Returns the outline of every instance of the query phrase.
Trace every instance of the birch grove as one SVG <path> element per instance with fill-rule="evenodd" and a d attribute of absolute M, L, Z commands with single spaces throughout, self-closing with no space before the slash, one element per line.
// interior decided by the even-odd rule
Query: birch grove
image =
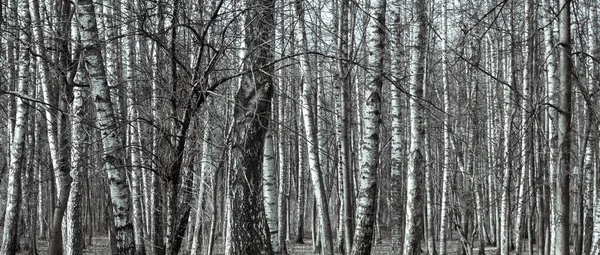
<path fill-rule="evenodd" d="M 0 254 L 557 254 L 598 254 L 600 250 L 599 78 L 598 1 L 540 0 L 515 1 L 415 0 L 337 0 L 151 1 L 129 0 L 76 1 L 0 0 L 0 209 Z"/>

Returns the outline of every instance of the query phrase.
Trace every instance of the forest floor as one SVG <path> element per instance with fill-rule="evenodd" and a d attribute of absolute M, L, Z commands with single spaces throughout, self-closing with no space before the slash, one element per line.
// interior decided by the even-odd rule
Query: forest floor
<path fill-rule="evenodd" d="M 101 255 L 110 254 L 109 242 L 108 237 L 93 237 L 91 244 L 87 245 L 84 255 Z M 310 238 L 303 244 L 288 243 L 288 252 L 292 255 L 303 255 L 314 254 L 312 244 Z M 371 254 L 377 255 L 382 254 L 391 254 L 391 244 L 389 239 L 381 241 L 375 245 Z M 449 240 L 448 245 L 448 254 L 460 254 L 461 248 L 461 243 L 457 240 Z M 46 254 L 48 246 L 47 245 L 47 241 L 38 241 L 38 250 L 39 254 Z M 485 249 L 485 254 L 496 254 L 496 247 L 486 246 Z M 217 254 L 223 254 L 222 242 L 217 242 Z M 473 252 L 477 255 L 478 248 L 474 248 Z M 23 251 L 17 254 L 28 254 Z M 187 254 L 182 252 L 179 254 Z"/>

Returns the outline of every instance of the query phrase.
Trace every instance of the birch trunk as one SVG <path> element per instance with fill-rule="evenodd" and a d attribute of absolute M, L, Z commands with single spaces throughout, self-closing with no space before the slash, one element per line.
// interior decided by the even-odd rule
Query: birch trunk
<path fill-rule="evenodd" d="M 546 66 L 546 82 L 548 97 L 548 102 L 550 106 L 548 109 L 548 119 L 549 157 L 548 163 L 549 167 L 548 171 L 549 173 L 550 192 L 549 211 L 549 231 L 546 244 L 548 248 L 546 253 L 550 254 L 554 254 L 556 230 L 556 219 L 555 217 L 556 211 L 550 208 L 556 208 L 556 190 L 557 158 L 558 149 L 557 148 L 557 141 L 558 137 L 556 124 L 557 120 L 557 113 L 556 109 L 558 101 L 557 94 L 557 88 L 558 78 L 555 73 L 556 65 L 554 51 L 554 39 L 553 30 L 554 16 L 554 2 L 549 0 L 544 0 L 544 10 L 545 24 L 549 24 L 544 27 L 544 39 Z"/>
<path fill-rule="evenodd" d="M 277 235 L 279 246 L 279 254 L 287 254 L 286 239 L 288 229 L 287 228 L 288 217 L 287 216 L 287 204 L 288 198 L 287 194 L 288 190 L 288 177 L 289 165 L 286 163 L 287 161 L 284 149 L 285 145 L 284 140 L 284 126 L 285 120 L 284 116 L 285 112 L 284 110 L 285 100 L 283 88 L 283 84 L 280 80 L 280 87 L 281 89 L 278 98 L 277 116 L 278 120 L 277 131 L 278 129 L 278 138 L 277 140 L 278 144 L 277 149 L 279 164 L 279 178 L 278 197 L 277 202 L 278 206 L 277 211 L 278 218 Z"/>
<path fill-rule="evenodd" d="M 600 248 L 600 187 L 598 183 L 598 171 L 593 171 L 592 157 L 592 147 L 596 147 L 595 143 L 600 142 L 597 137 L 589 141 L 593 143 L 588 146 L 589 156 L 590 167 L 587 171 L 588 189 L 586 193 L 587 197 L 586 206 L 586 219 L 585 223 L 586 229 L 585 234 L 586 238 L 585 243 L 584 254 L 600 254 Z M 594 92 L 597 85 L 597 80 L 599 76 L 598 64 L 594 59 L 588 58 L 590 64 L 588 74 L 589 90 Z M 599 27 L 598 22 L 598 4 L 592 4 L 589 11 L 590 13 L 589 31 L 598 31 Z M 599 56 L 600 50 L 598 36 L 596 33 L 590 32 L 589 39 L 590 51 L 593 56 Z M 599 123 L 596 120 L 591 127 L 597 133 Z M 586 152 L 586 158 L 588 155 Z"/>
<path fill-rule="evenodd" d="M 278 225 L 277 202 L 277 190 L 276 161 L 276 157 L 274 149 L 274 144 L 272 131 L 268 131 L 264 140 L 264 147 L 263 160 L 262 164 L 263 168 L 262 184 L 264 201 L 265 213 L 270 234 L 270 241 L 274 252 L 279 253 L 280 246 L 279 245 L 279 240 L 277 232 Z"/>
<path fill-rule="evenodd" d="M 302 106 L 302 113 L 305 133 L 307 140 L 308 153 L 309 159 L 309 165 L 316 203 L 318 217 L 320 228 L 319 228 L 323 245 L 322 254 L 333 254 L 333 246 L 329 215 L 329 211 L 321 169 L 318 156 L 318 140 L 316 130 L 316 113 L 312 105 L 315 91 L 316 85 L 313 72 L 314 68 L 312 62 L 309 58 L 309 56 L 306 52 L 302 57 L 301 63 L 302 67 L 304 82 L 302 90 L 301 102 Z M 301 37 L 301 48 L 308 53 L 308 41 L 306 29 L 304 9 L 302 0 L 296 0 L 296 13 L 299 17 L 299 21 Z"/>
<path fill-rule="evenodd" d="M 211 162 L 212 147 L 211 142 L 211 134 L 208 127 L 205 127 L 202 143 L 202 154 L 201 167 L 198 179 L 198 193 L 196 207 L 196 220 L 193 235 L 192 245 L 190 253 L 193 254 L 202 254 L 203 248 L 202 249 L 203 240 L 202 233 L 204 217 L 203 218 L 204 212 L 205 180 L 211 171 L 212 167 Z M 217 205 L 213 203 L 213 207 L 216 207 Z M 217 186 L 215 185 L 214 189 L 217 189 Z"/>
<path fill-rule="evenodd" d="M 404 254 L 407 255 L 420 254 L 423 230 L 423 210 L 424 196 L 422 188 L 424 184 L 424 173 L 425 167 L 423 146 L 424 136 L 424 111 L 423 106 L 420 101 L 423 95 L 424 64 L 427 38 L 426 34 L 427 14 L 426 0 L 413 0 L 413 14 L 416 19 L 412 26 L 411 33 L 411 41 L 413 44 L 410 51 L 411 62 L 410 63 L 410 85 L 409 92 L 411 96 L 409 100 L 410 120 L 410 143 L 407 174 L 407 182 L 406 225 L 404 243 L 405 247 Z"/>
<path fill-rule="evenodd" d="M 153 145 L 152 152 L 154 156 L 152 160 L 152 166 L 153 171 L 150 175 L 150 202 L 148 205 L 148 211 L 150 211 L 150 244 L 155 255 L 164 255 L 166 251 L 165 248 L 165 230 L 163 216 L 163 198 L 162 194 L 163 186 L 163 178 L 166 173 L 159 162 L 163 159 L 159 157 L 161 153 L 160 148 L 167 147 L 164 133 L 165 131 L 158 128 L 153 128 Z M 164 65 L 165 58 L 159 48 L 158 42 L 151 47 L 153 47 L 152 56 L 152 103 L 152 120 L 157 123 L 164 121 L 159 111 L 162 107 L 160 100 L 164 95 L 160 92 L 162 83 L 160 83 L 162 77 L 166 77 Z M 157 28 L 158 37 L 164 42 L 166 42 L 165 35 L 165 1 L 158 1 L 157 8 L 158 23 Z"/>
<path fill-rule="evenodd" d="M 87 156 L 86 145 L 88 141 L 87 136 L 88 132 L 85 127 L 86 108 L 84 105 L 85 98 L 87 97 L 86 93 L 82 87 L 76 87 L 74 90 L 74 99 L 72 105 L 71 111 L 73 115 L 71 124 L 72 132 L 71 176 L 72 179 L 70 192 L 67 207 L 66 224 L 67 228 L 65 247 L 65 254 L 82 254 L 85 245 L 84 240 L 82 212 L 82 195 L 85 178 L 85 167 L 87 167 L 85 159 Z M 80 83 L 84 83 L 83 80 L 85 76 L 84 71 L 79 71 L 76 80 Z"/>
<path fill-rule="evenodd" d="M 344 244 L 343 252 L 348 253 L 352 250 L 352 244 L 354 232 L 353 216 L 352 209 L 353 193 L 351 184 L 352 180 L 352 174 L 350 170 L 350 149 L 349 126 L 350 119 L 349 98 L 349 93 L 351 90 L 351 86 L 350 82 L 352 78 L 349 69 L 348 59 L 349 57 L 348 47 L 349 43 L 349 23 L 348 19 L 349 11 L 349 0 L 341 0 L 340 2 L 339 55 L 340 59 L 338 65 L 339 70 L 338 93 L 336 98 L 337 122 L 337 137 L 339 161 L 338 164 L 338 175 L 341 182 L 341 194 L 340 205 L 342 209 L 341 220 Z"/>
<path fill-rule="evenodd" d="M 306 183 L 305 176 L 305 163 L 304 148 L 306 145 L 306 143 L 303 144 L 298 136 L 296 136 L 296 150 L 298 162 L 297 167 L 297 171 L 298 175 L 297 180 L 297 198 L 296 217 L 297 221 L 296 226 L 296 238 L 294 242 L 298 244 L 304 244 L 304 224 L 305 212 L 306 196 L 305 187 Z M 300 133 L 304 133 L 304 126 L 301 120 L 296 120 L 296 130 Z M 297 114 L 301 109 L 296 109 Z"/>
<path fill-rule="evenodd" d="M 135 78 L 135 65 L 136 61 L 135 52 L 135 39 L 133 36 L 137 27 L 133 24 L 124 25 L 124 30 L 128 36 L 123 37 L 123 48 L 122 63 L 124 71 L 124 80 L 127 97 L 127 110 L 129 125 L 128 124 L 129 149 L 131 164 L 131 172 L 130 177 L 133 221 L 134 235 L 134 241 L 137 255 L 145 255 L 145 251 L 143 226 L 144 226 L 142 205 L 143 207 L 141 190 L 142 174 L 141 141 L 139 128 L 140 124 L 137 120 L 138 114 L 135 104 L 134 96 Z M 129 0 L 121 5 L 121 12 L 124 17 L 128 17 L 133 14 L 132 8 L 135 4 L 133 0 Z"/>
<path fill-rule="evenodd" d="M 558 135 L 557 146 L 558 152 L 556 201 L 555 214 L 556 224 L 556 252 L 560 254 L 569 254 L 570 218 L 570 166 L 571 130 L 571 111 L 572 107 L 571 96 L 571 73 L 572 69 L 571 54 L 571 36 L 570 7 L 571 1 L 565 0 L 559 0 L 558 6 L 559 14 L 559 36 L 558 40 L 559 56 L 558 72 L 559 76 L 559 97 L 557 126 Z"/>
<path fill-rule="evenodd" d="M 385 66 L 384 58 L 386 42 L 385 23 L 386 1 L 371 1 L 369 13 L 371 17 L 367 31 L 369 38 L 369 64 L 374 70 L 372 77 L 367 86 L 365 107 L 363 108 L 364 138 L 361 148 L 361 152 L 359 194 L 357 199 L 356 226 L 351 254 L 370 254 L 372 247 L 374 230 L 373 227 L 376 215 L 377 189 L 377 171 L 379 166 L 380 150 L 381 96 L 381 91 L 383 83 Z"/>
<path fill-rule="evenodd" d="M 15 122 L 10 145 L 10 159 L 7 184 L 6 203 L 2 241 L 0 244 L 0 254 L 16 254 L 19 240 L 17 235 L 19 218 L 21 205 L 21 171 L 25 166 L 25 145 L 27 130 L 27 123 L 29 107 L 22 98 L 17 98 L 15 107 L 16 109 Z M 27 96 L 30 83 L 30 74 L 29 70 L 30 66 L 30 55 L 29 51 L 26 47 L 22 47 L 19 51 L 19 65 L 17 91 L 22 95 Z M 25 28 L 29 28 L 31 24 L 28 1 L 19 1 L 17 8 L 17 13 L 21 17 L 19 27 Z M 19 33 L 19 40 L 23 42 L 31 42 L 28 31 L 24 30 Z"/>
<path fill-rule="evenodd" d="M 532 102 L 531 91 L 531 76 L 533 56 L 533 41 L 530 37 L 533 31 L 533 24 L 534 20 L 532 2 L 529 0 L 525 0 L 526 26 L 523 37 L 526 42 L 524 51 L 525 59 L 525 65 L 523 69 L 522 98 L 521 123 L 522 127 L 521 146 L 521 165 L 518 192 L 515 224 L 514 227 L 515 243 L 517 255 L 522 253 L 522 235 L 523 217 L 525 217 L 526 203 L 531 196 L 528 190 L 533 187 L 527 187 L 530 168 L 533 161 L 532 152 L 532 125 L 528 120 L 532 111 L 530 102 Z"/>
<path fill-rule="evenodd" d="M 68 132 L 69 118 L 69 111 L 66 99 L 72 96 L 72 91 L 71 87 L 68 83 L 71 75 L 75 73 L 70 69 L 72 65 L 70 57 L 69 43 L 71 23 L 70 19 L 74 11 L 69 2 L 64 1 L 60 1 L 55 4 L 58 12 L 56 42 L 58 46 L 57 62 L 60 70 L 67 70 L 60 73 L 58 79 L 58 86 L 53 88 L 51 84 L 49 74 L 44 70 L 40 73 L 44 73 L 42 77 L 47 77 L 47 81 L 41 80 L 43 84 L 47 84 L 43 90 L 45 101 L 56 106 L 59 111 L 55 112 L 47 111 L 46 115 L 50 114 L 54 115 L 47 120 L 48 134 L 51 155 L 53 164 L 55 183 L 57 190 L 55 208 L 52 218 L 49 245 L 48 250 L 50 254 L 58 254 L 63 252 L 63 241 L 62 224 L 68 201 L 69 191 L 71 183 L 70 170 L 70 155 L 71 151 L 70 142 L 70 133 Z M 33 32 L 39 36 L 39 39 L 43 40 L 43 31 Z M 34 17 L 41 24 L 38 13 L 33 11 Z M 42 68 L 46 69 L 45 64 L 42 64 Z M 46 63 L 46 61 L 39 61 Z"/>
<path fill-rule="evenodd" d="M 503 103 L 504 107 L 503 116 L 503 159 L 502 194 L 501 201 L 500 224 L 500 255 L 508 255 L 510 251 L 511 241 L 511 197 L 513 172 L 511 142 L 513 141 L 511 129 L 512 129 L 513 117 L 513 92 L 512 88 L 516 89 L 515 74 L 515 48 L 513 43 L 509 42 L 510 46 L 507 59 L 508 63 L 499 64 L 499 70 L 503 68 L 502 65 L 505 64 L 508 68 L 506 75 L 508 77 L 510 86 L 503 86 Z M 514 23 L 514 18 L 512 13 L 512 9 L 515 6 L 511 6 L 511 24 Z M 511 32 L 511 41 L 514 35 Z"/>
<path fill-rule="evenodd" d="M 404 106 L 401 97 L 401 77 L 404 71 L 404 67 L 401 58 L 397 57 L 392 58 L 392 73 L 397 77 L 391 87 L 391 107 L 392 127 L 391 148 L 390 193 L 390 203 L 392 212 L 391 225 L 392 252 L 395 254 L 403 254 L 404 244 L 404 219 L 403 188 L 404 190 L 403 182 L 405 151 L 406 150 L 404 136 L 406 132 L 402 112 Z M 402 7 L 402 1 L 391 1 L 390 9 L 393 19 L 393 35 L 394 46 L 392 51 L 394 55 L 399 55 L 403 50 L 403 28 L 401 24 L 403 12 Z"/>
<path fill-rule="evenodd" d="M 43 32 L 44 27 L 41 21 L 39 0 L 29 0 L 29 5 L 32 23 L 32 39 L 37 42 L 35 45 L 35 50 L 39 55 L 33 59 L 36 67 L 38 82 L 42 97 L 45 104 L 55 106 L 54 99 L 50 94 L 50 91 L 55 91 L 49 82 L 49 67 L 46 61 L 43 61 L 42 56 L 46 56 L 45 47 L 43 47 L 45 39 Z M 46 121 L 46 134 L 50 151 L 51 164 L 54 168 L 57 164 L 52 160 L 56 158 L 56 134 L 55 129 L 51 127 L 50 123 L 55 123 L 55 119 L 56 111 L 52 109 L 48 106 L 44 112 L 44 116 Z M 41 215 L 38 217 L 39 235 L 41 239 L 45 238 L 44 220 L 48 220 L 42 216 L 43 200 L 43 182 L 39 182 L 37 190 L 39 199 L 37 212 Z M 38 170 L 38 178 L 41 179 L 42 172 L 39 163 L 36 167 Z"/>
<path fill-rule="evenodd" d="M 448 78 L 448 65 L 447 54 L 448 48 L 447 44 L 449 39 L 448 34 L 448 22 L 447 7 L 448 1 L 444 0 L 442 8 L 443 28 L 442 28 L 444 37 L 442 40 L 442 78 L 443 90 L 444 110 L 443 131 L 444 129 L 443 138 L 444 143 L 443 160 L 442 193 L 439 238 L 439 254 L 447 254 L 446 232 L 448 228 L 448 223 L 449 219 L 448 214 L 448 208 L 450 204 L 451 182 L 450 156 L 451 152 L 450 133 L 451 124 L 450 121 L 450 90 Z"/>
<path fill-rule="evenodd" d="M 135 249 L 133 228 L 130 215 L 131 201 L 129 189 L 127 181 L 125 169 L 123 168 L 124 162 L 118 149 L 123 145 L 115 133 L 116 117 L 109 91 L 104 63 L 98 43 L 100 42 L 98 34 L 96 19 L 93 2 L 90 0 L 81 0 L 77 2 L 78 17 L 82 44 L 85 49 L 82 55 L 82 64 L 89 74 L 91 82 L 92 94 L 96 108 L 96 121 L 103 137 L 102 141 L 104 168 L 107 173 L 108 177 L 112 206 L 114 217 L 113 222 L 116 230 L 117 254 L 133 254 Z"/>
<path fill-rule="evenodd" d="M 228 224 L 227 228 L 225 254 L 253 254 L 272 253 L 265 219 L 264 210 L 259 190 L 262 176 L 261 162 L 265 137 L 269 124 L 271 108 L 271 100 L 273 96 L 273 81 L 274 69 L 272 65 L 267 65 L 273 59 L 275 27 L 274 0 L 251 0 L 246 3 L 249 8 L 245 15 L 244 43 L 248 50 L 243 58 L 243 70 L 259 70 L 240 77 L 240 85 L 235 97 L 234 120 L 232 124 L 232 137 L 230 151 L 231 169 L 228 178 L 227 220 Z"/>

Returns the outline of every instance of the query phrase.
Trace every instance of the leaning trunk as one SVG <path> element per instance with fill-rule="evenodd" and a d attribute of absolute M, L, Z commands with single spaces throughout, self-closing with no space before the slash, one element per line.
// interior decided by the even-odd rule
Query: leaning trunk
<path fill-rule="evenodd" d="M 114 213 L 113 218 L 114 227 L 116 228 L 117 254 L 133 254 L 135 249 L 133 228 L 130 215 L 131 203 L 125 168 L 123 168 L 124 162 L 119 151 L 123 144 L 119 139 L 114 131 L 116 124 L 116 117 L 111 99 L 107 81 L 103 58 L 98 44 L 100 41 L 98 34 L 96 19 L 93 2 L 90 0 L 81 0 L 77 2 L 78 17 L 80 28 L 82 46 L 85 50 L 82 53 L 82 63 L 88 72 L 91 81 L 92 95 L 96 109 L 96 123 L 102 134 L 102 140 L 104 168 L 107 173 L 110 189 L 110 196 Z"/>
<path fill-rule="evenodd" d="M 302 90 L 301 102 L 302 106 L 302 112 L 305 134 L 307 138 L 308 155 L 309 165 L 314 192 L 319 223 L 320 226 L 319 231 L 321 234 L 323 246 L 322 254 L 333 254 L 333 245 L 330 225 L 329 210 L 325 190 L 324 183 L 318 156 L 318 140 L 316 132 L 316 112 L 311 102 L 313 102 L 316 84 L 315 82 L 312 63 L 308 54 L 302 54 L 302 63 L 304 82 Z M 301 46 L 305 52 L 308 52 L 308 41 L 304 16 L 305 9 L 302 6 L 302 0 L 296 0 L 296 11 L 299 18 L 299 22 L 301 33 Z"/>

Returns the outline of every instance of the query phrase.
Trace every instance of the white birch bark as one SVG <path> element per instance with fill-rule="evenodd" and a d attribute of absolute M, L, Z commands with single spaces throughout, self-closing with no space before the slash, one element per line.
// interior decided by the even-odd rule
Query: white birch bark
<path fill-rule="evenodd" d="M 302 90 L 301 102 L 302 108 L 302 117 L 304 124 L 304 128 L 308 150 L 308 161 L 316 202 L 318 218 L 320 227 L 319 228 L 323 245 L 322 254 L 333 254 L 333 245 L 330 224 L 329 211 L 321 169 L 318 156 L 318 140 L 316 132 L 316 113 L 311 103 L 314 103 L 313 97 L 316 90 L 316 85 L 313 72 L 314 68 L 308 54 L 303 54 L 301 63 L 304 82 Z M 308 52 L 308 41 L 306 29 L 304 9 L 302 0 L 296 0 L 296 13 L 299 17 L 299 21 L 301 37 L 301 47 L 303 51 Z"/>
<path fill-rule="evenodd" d="M 124 72 L 124 85 L 127 95 L 127 118 L 130 123 L 127 130 L 128 134 L 129 150 L 131 165 L 130 184 L 132 204 L 132 217 L 134 232 L 134 241 L 136 248 L 136 254 L 140 255 L 145 254 L 144 236 L 144 230 L 142 194 L 141 186 L 143 173 L 142 166 L 142 159 L 140 129 L 140 124 L 138 120 L 138 112 L 134 98 L 135 76 L 135 65 L 136 61 L 135 48 L 135 39 L 136 25 L 124 23 L 123 26 L 127 36 L 123 37 L 123 46 L 122 64 Z M 123 17 L 129 17 L 133 14 L 134 0 L 129 0 L 121 4 L 121 13 Z"/>
<path fill-rule="evenodd" d="M 279 177 L 278 195 L 277 202 L 278 206 L 277 211 L 278 218 L 277 235 L 279 246 L 279 254 L 287 254 L 286 240 L 287 230 L 287 223 L 289 219 L 287 216 L 288 186 L 288 171 L 290 171 L 289 164 L 285 163 L 288 161 L 285 154 L 284 132 L 285 114 L 284 108 L 285 104 L 285 99 L 284 92 L 280 91 L 278 98 L 277 118 L 278 122 L 277 127 L 278 134 L 277 145 Z M 280 88 L 282 88 L 283 84 L 280 80 Z"/>
<path fill-rule="evenodd" d="M 16 105 L 15 122 L 10 145 L 10 157 L 8 172 L 6 200 L 6 205 L 4 217 L 4 225 L 2 239 L 0 246 L 0 254 L 16 254 L 18 243 L 17 228 L 20 215 L 21 199 L 21 171 L 24 167 L 25 161 L 25 145 L 27 129 L 27 123 L 29 107 L 23 98 L 16 98 Z M 30 66 L 30 55 L 29 50 L 25 47 L 21 47 L 19 51 L 19 63 L 17 91 L 22 95 L 27 96 L 30 83 L 30 74 L 29 70 Z M 19 1 L 17 9 L 20 18 L 18 27 L 29 28 L 31 24 L 28 1 Z M 28 30 L 24 30 L 19 33 L 19 39 L 23 42 L 31 42 Z"/>
<path fill-rule="evenodd" d="M 273 251 L 274 253 L 279 253 L 279 239 L 277 233 L 278 224 L 277 203 L 277 187 L 276 164 L 276 157 L 274 149 L 274 144 L 272 131 L 268 131 L 265 137 L 264 143 L 262 167 L 263 167 L 262 185 L 265 210 L 265 214 L 270 233 L 270 239 Z"/>
<path fill-rule="evenodd" d="M 391 87 L 391 103 L 392 131 L 391 144 L 390 197 L 390 201 L 392 213 L 391 226 L 392 252 L 395 254 L 403 254 L 404 243 L 404 231 L 402 227 L 404 224 L 404 207 L 402 195 L 404 194 L 403 189 L 403 180 L 402 176 L 405 171 L 403 168 L 405 159 L 405 141 L 406 125 L 404 125 L 405 120 L 402 115 L 404 106 L 402 102 L 401 81 L 402 74 L 404 73 L 402 59 L 395 56 L 392 60 L 392 72 L 395 77 L 395 81 Z M 403 1 L 396 0 L 391 2 L 390 7 L 391 16 L 393 17 L 393 37 L 394 46 L 390 47 L 394 55 L 399 56 L 404 49 L 402 47 L 403 43 L 403 39 L 402 15 L 404 15 L 402 8 Z"/>
<path fill-rule="evenodd" d="M 298 162 L 297 167 L 297 191 L 296 224 L 296 238 L 293 242 L 300 244 L 304 244 L 304 225 L 306 197 L 306 182 L 305 171 L 306 159 L 304 155 L 305 148 L 306 144 L 298 136 L 296 142 L 297 147 L 296 150 Z M 297 126 L 296 130 L 300 133 L 305 133 L 304 128 L 303 122 L 301 119 L 295 121 Z M 301 110 L 302 106 L 299 106 L 296 110 L 297 115 L 302 115 Z M 303 118 L 299 116 L 297 117 Z"/>
<path fill-rule="evenodd" d="M 420 253 L 423 229 L 423 210 L 424 196 L 422 188 L 424 184 L 424 173 L 425 167 L 423 146 L 424 136 L 424 110 L 421 101 L 423 94 L 424 64 L 427 38 L 426 34 L 427 14 L 426 1 L 422 0 L 414 0 L 412 8 L 415 19 L 411 31 L 411 43 L 413 44 L 410 50 L 410 85 L 409 89 L 410 97 L 409 101 L 410 121 L 410 142 L 407 175 L 407 183 L 406 223 L 404 242 L 405 247 L 404 254 L 409 255 Z"/>
<path fill-rule="evenodd" d="M 34 48 L 38 55 L 37 57 L 33 56 L 33 61 L 37 68 L 37 77 L 39 86 L 44 103 L 50 106 L 56 106 L 55 98 L 51 93 L 51 91 L 56 91 L 49 81 L 49 72 L 50 74 L 48 63 L 41 58 L 46 55 L 45 40 L 43 30 L 45 28 L 44 24 L 41 20 L 40 11 L 40 5 L 39 0 L 29 0 L 29 6 L 32 22 L 32 39 L 36 42 Z M 52 167 L 56 168 L 58 163 L 57 158 L 57 140 L 55 124 L 56 117 L 56 110 L 50 107 L 46 107 L 44 114 L 46 125 L 46 135 L 48 142 L 49 151 Z M 43 182 L 39 182 L 39 186 L 38 191 L 40 200 L 38 204 L 38 213 L 42 213 Z M 43 217 L 39 217 L 39 236 L 44 237 L 45 235 Z M 41 180 L 42 170 L 38 174 L 39 179 Z"/>
<path fill-rule="evenodd" d="M 533 24 L 534 20 L 532 4 L 531 0 L 525 0 L 526 27 L 522 37 L 526 42 L 524 49 L 525 61 L 525 65 L 523 69 L 522 98 L 521 123 L 522 129 L 520 155 L 521 163 L 516 210 L 514 230 L 514 237 L 517 255 L 522 252 L 522 232 L 523 218 L 525 213 L 526 203 L 531 194 L 527 194 L 532 187 L 527 187 L 529 180 L 529 173 L 531 165 L 533 161 L 531 143 L 532 126 L 529 120 L 531 112 L 531 73 L 532 68 L 531 63 L 533 55 L 533 40 L 529 37 L 533 31 Z"/>
<path fill-rule="evenodd" d="M 592 162 L 593 156 L 592 143 L 586 149 L 586 160 L 590 163 L 589 170 L 587 166 L 587 179 L 586 218 L 585 229 L 586 237 L 591 239 L 585 241 L 585 245 L 584 254 L 600 254 L 600 187 L 597 180 L 600 176 L 597 171 L 593 171 L 594 164 Z M 600 56 L 600 47 L 598 47 L 599 39 L 596 33 L 590 31 L 598 31 L 599 27 L 598 20 L 598 5 L 595 1 L 590 7 L 589 36 L 588 42 L 590 46 L 589 50 L 593 56 Z M 588 76 L 589 88 L 591 92 L 597 84 L 597 80 L 599 73 L 598 64 L 593 58 L 588 58 L 589 67 Z M 599 123 L 592 123 L 592 130 L 597 131 Z M 600 142 L 598 138 L 589 141 Z"/>
<path fill-rule="evenodd" d="M 74 87 L 74 99 L 72 104 L 71 113 L 73 114 L 71 127 L 72 135 L 71 172 L 70 174 L 72 179 L 68 202 L 67 206 L 65 252 L 67 254 L 83 254 L 84 242 L 82 207 L 82 194 L 84 185 L 85 177 L 86 158 L 88 153 L 86 150 L 87 136 L 88 132 L 84 123 L 86 118 L 87 110 L 84 105 L 85 98 L 87 97 L 86 92 L 82 87 Z M 83 80 L 85 76 L 85 71 L 81 70 L 76 75 L 75 80 L 79 83 L 84 84 Z"/>
<path fill-rule="evenodd" d="M 560 254 L 569 254 L 570 218 L 570 176 L 571 160 L 570 156 L 571 140 L 571 112 L 572 108 L 571 93 L 571 73 L 572 69 L 571 54 L 571 16 L 570 7 L 571 1 L 565 0 L 559 0 L 558 6 L 559 14 L 559 36 L 557 44 L 559 51 L 558 73 L 559 77 L 559 109 L 557 122 L 558 132 L 558 137 L 557 144 L 558 152 L 556 201 L 555 214 L 557 226 L 556 231 L 556 252 Z"/>
<path fill-rule="evenodd" d="M 198 178 L 198 191 L 196 209 L 196 219 L 191 249 L 190 254 L 202 254 L 202 246 L 203 242 L 202 233 L 202 227 L 204 220 L 204 214 L 203 207 L 205 194 L 205 180 L 211 177 L 206 178 L 212 172 L 211 153 L 212 155 L 211 134 L 208 127 L 204 131 L 202 143 L 202 156 L 200 172 Z M 217 206 L 215 203 L 213 206 Z M 214 188 L 216 189 L 216 184 Z"/>
<path fill-rule="evenodd" d="M 133 254 L 135 249 L 133 228 L 130 215 L 131 199 L 125 171 L 123 167 L 124 163 L 118 150 L 124 145 L 115 132 L 116 118 L 115 113 L 111 99 L 106 76 L 104 61 L 98 43 L 100 42 L 98 34 L 96 16 L 92 0 L 81 0 L 77 2 L 77 10 L 82 44 L 85 50 L 82 53 L 82 64 L 89 74 L 91 83 L 92 95 L 96 109 L 96 121 L 102 135 L 102 146 L 104 151 L 103 158 L 105 171 L 107 172 L 114 218 L 113 222 L 116 230 L 117 248 L 117 254 Z"/>
<path fill-rule="evenodd" d="M 101 12 L 102 22 L 104 30 L 103 32 L 105 42 L 104 46 L 106 75 L 109 86 L 116 86 L 119 81 L 118 77 L 119 77 L 117 66 L 119 62 L 118 48 L 119 40 L 118 35 L 120 35 L 119 30 L 120 26 L 115 25 L 114 19 L 116 19 L 115 12 L 116 5 L 119 5 L 118 1 L 110 0 L 102 0 Z M 117 111 L 118 107 L 115 107 Z"/>
<path fill-rule="evenodd" d="M 513 93 L 511 87 L 516 85 L 514 78 L 515 78 L 514 70 L 515 62 L 515 50 L 512 42 L 509 49 L 507 60 L 500 64 L 499 70 L 503 68 L 502 65 L 506 65 L 508 69 L 505 75 L 508 77 L 510 86 L 503 86 L 503 139 L 503 161 L 502 192 L 500 212 L 500 255 L 508 255 L 510 251 L 511 235 L 511 218 L 510 214 L 511 210 L 511 205 L 512 177 L 513 173 L 512 158 L 511 141 L 513 141 L 511 133 L 513 117 Z M 511 23 L 515 19 L 511 16 Z M 506 41 L 503 41 L 503 45 L 506 45 Z"/>
<path fill-rule="evenodd" d="M 556 109 L 558 100 L 556 92 L 557 90 L 558 77 L 556 75 L 556 65 L 554 51 L 554 37 L 553 33 L 554 11 L 553 1 L 549 0 L 544 0 L 544 20 L 546 25 L 544 28 L 544 42 L 545 52 L 544 56 L 546 60 L 546 82 L 548 97 L 548 122 L 549 154 L 549 167 L 550 199 L 550 208 L 555 208 L 556 195 L 555 191 L 556 187 L 557 159 L 557 147 L 556 143 L 558 138 L 556 129 L 556 124 L 557 114 Z M 555 210 L 550 210 L 549 228 L 550 232 L 548 238 L 549 242 L 545 244 L 550 248 L 546 252 L 554 254 L 556 230 Z"/>
<path fill-rule="evenodd" d="M 447 44 L 449 39 L 448 34 L 447 8 L 448 0 L 443 0 L 442 11 L 443 26 L 442 30 L 444 35 L 441 42 L 442 58 L 442 76 L 443 92 L 444 108 L 443 131 L 444 129 L 443 138 L 444 144 L 443 157 L 442 192 L 439 238 L 439 254 L 447 254 L 447 241 L 446 232 L 448 228 L 448 209 L 450 202 L 451 175 L 450 162 L 451 145 L 450 140 L 450 130 L 451 126 L 450 119 L 450 99 L 449 95 L 450 91 L 448 76 Z"/>
<path fill-rule="evenodd" d="M 373 226 L 375 222 L 376 212 L 377 186 L 376 178 L 379 165 L 380 147 L 381 99 L 381 92 L 383 83 L 385 66 L 384 59 L 386 38 L 385 29 L 385 23 L 386 1 L 371 1 L 370 6 L 369 13 L 371 17 L 367 30 L 369 38 L 369 65 L 374 69 L 369 77 L 366 94 L 365 106 L 363 110 L 364 138 L 361 146 L 360 177 L 356 211 L 356 226 L 351 254 L 371 254 L 373 236 L 374 232 Z"/>
<path fill-rule="evenodd" d="M 352 174 L 350 170 L 350 150 L 349 123 L 350 121 L 349 96 L 351 89 L 351 75 L 348 62 L 349 55 L 348 51 L 349 39 L 349 0 L 340 0 L 339 41 L 339 55 L 340 59 L 338 65 L 339 70 L 338 93 L 336 97 L 337 125 L 337 140 L 339 160 L 338 161 L 338 175 L 341 182 L 337 185 L 341 185 L 341 192 L 340 205 L 341 209 L 340 222 L 343 228 L 339 228 L 343 233 L 343 249 L 347 254 L 352 248 L 354 229 L 352 207 L 353 193 L 351 184 L 352 180 Z"/>

